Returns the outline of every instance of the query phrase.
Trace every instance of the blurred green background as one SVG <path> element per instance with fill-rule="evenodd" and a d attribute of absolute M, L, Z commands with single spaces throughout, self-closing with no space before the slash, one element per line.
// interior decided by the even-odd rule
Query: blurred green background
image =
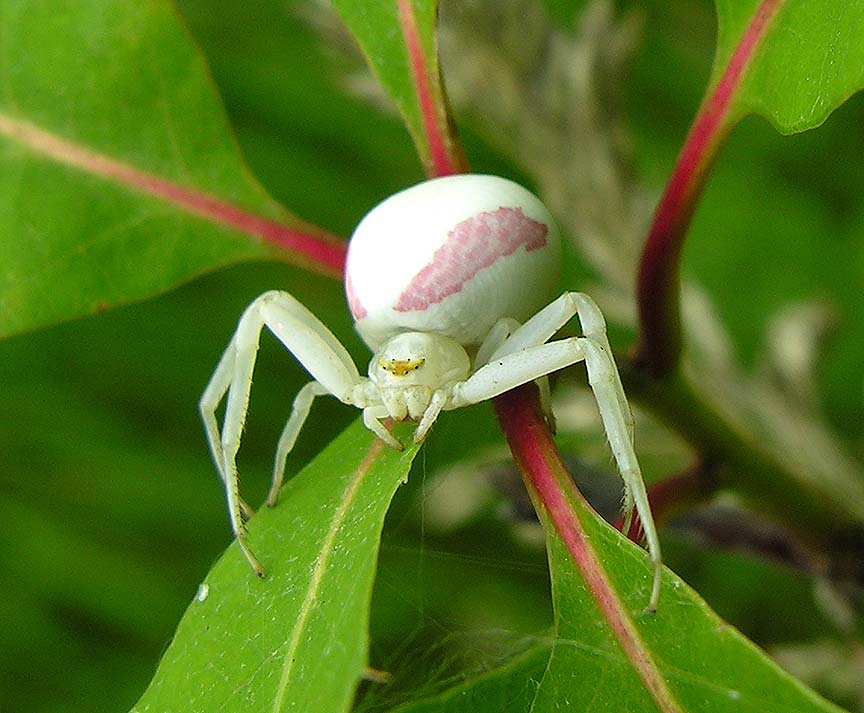
<path fill-rule="evenodd" d="M 221 491 L 206 448 L 195 404 L 244 306 L 266 288 L 288 287 L 332 328 L 362 365 L 368 356 L 352 330 L 337 283 L 282 265 L 242 265 L 202 278 L 165 296 L 0 343 L 0 575 L 5 589 L 0 614 L 0 711 L 104 711 L 129 709 L 143 690 L 178 620 L 210 565 L 231 539 Z M 760 119 L 747 120 L 735 131 L 714 172 L 686 251 L 685 273 L 703 284 L 714 300 L 742 361 L 755 365 L 771 315 L 792 301 L 816 299 L 828 302 L 836 320 L 819 373 L 820 408 L 858 456 L 864 454 L 864 171 L 863 99 L 855 96 L 818 131 L 784 139 Z M 181 0 L 180 11 L 206 56 L 250 166 L 272 194 L 300 216 L 344 236 L 378 199 L 423 177 L 410 140 L 396 119 L 347 96 L 338 83 L 340 65 L 289 3 Z M 468 661 L 482 667 L 549 623 L 550 609 L 543 545 L 499 516 L 506 497 L 493 493 L 476 509 L 447 527 L 425 517 L 439 487 L 429 476 L 458 455 L 465 432 L 497 454 L 501 447 L 491 409 L 482 405 L 442 420 L 390 514 L 373 612 L 373 663 L 380 668 L 399 665 L 394 695 L 421 680 L 444 680 Z M 698 103 L 712 62 L 714 9 L 707 0 L 620 3 L 643 14 L 643 37 L 625 94 L 639 176 L 659 192 Z M 672 532 L 664 540 L 668 562 L 724 616 L 763 646 L 836 637 L 834 630 L 814 602 L 812 581 L 802 573 L 751 555 L 706 549 Z M 265 492 L 274 444 L 302 375 L 292 360 L 265 339 L 240 464 L 249 501 L 260 502 Z M 317 406 L 288 465 L 294 471 L 356 415 L 326 400 Z M 469 155 L 475 170 L 499 170 L 506 162 L 469 135 Z M 358 699 L 368 709 L 380 704 L 375 688 L 367 685 Z M 468 631 L 483 632 L 468 644 L 458 641 Z M 565 2 L 555 16 L 566 21 Z"/>

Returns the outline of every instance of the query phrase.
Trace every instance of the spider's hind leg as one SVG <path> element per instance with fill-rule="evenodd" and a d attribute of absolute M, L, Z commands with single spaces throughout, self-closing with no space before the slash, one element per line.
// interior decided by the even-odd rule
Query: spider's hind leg
<path fill-rule="evenodd" d="M 654 579 L 648 609 L 656 608 L 659 595 L 661 567 L 660 547 L 639 465 L 634 450 L 634 420 L 607 337 L 605 320 L 598 306 L 588 295 L 576 292 L 566 292 L 541 310 L 517 329 L 490 355 L 490 361 L 506 355 L 529 349 L 547 341 L 572 318 L 578 316 L 583 336 L 576 339 L 581 347 L 589 378 L 613 454 L 624 483 L 624 498 L 622 506 L 626 524 L 629 528 L 634 508 L 639 515 L 648 548 L 654 567 Z"/>

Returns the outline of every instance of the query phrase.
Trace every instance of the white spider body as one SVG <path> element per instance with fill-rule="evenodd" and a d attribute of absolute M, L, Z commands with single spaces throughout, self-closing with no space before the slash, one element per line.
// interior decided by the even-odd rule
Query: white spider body
<path fill-rule="evenodd" d="M 623 479 L 626 528 L 634 506 L 639 514 L 655 569 L 649 608 L 657 607 L 661 562 L 659 544 L 633 444 L 633 420 L 607 340 L 603 316 L 594 302 L 584 294 L 568 291 L 545 306 L 558 273 L 560 246 L 552 218 L 539 200 L 519 185 L 493 176 L 463 175 L 430 180 L 390 197 L 371 211 L 357 227 L 349 245 L 346 272 L 346 295 L 359 332 L 375 353 L 363 378 L 346 350 L 330 330 L 289 293 L 271 290 L 253 301 L 244 314 L 201 399 L 200 406 L 214 460 L 226 490 L 231 523 L 244 554 L 259 576 L 264 571 L 245 542 L 245 520 L 252 512 L 239 495 L 236 459 L 247 410 L 260 333 L 266 325 L 313 377 L 294 398 L 293 408 L 278 445 L 268 504 L 274 505 L 282 482 L 285 463 L 316 396 L 329 394 L 362 410 L 364 424 L 391 447 L 402 448 L 381 421 L 388 418 L 417 421 L 414 440 L 420 442 L 442 412 L 493 398 L 533 379 L 548 393 L 547 374 L 584 360 L 610 445 Z M 579 318 L 584 336 L 548 341 L 575 315 Z M 227 403 L 221 432 L 215 414 L 226 394 Z"/>
<path fill-rule="evenodd" d="M 502 316 L 524 321 L 549 301 L 557 284 L 561 256 L 558 233 L 551 215 L 542 203 L 525 188 L 509 180 L 493 176 L 468 174 L 430 180 L 391 196 L 370 211 L 355 230 L 348 248 L 345 283 L 347 299 L 359 333 L 374 351 L 395 333 L 411 330 L 444 334 L 464 345 L 478 345 Z"/>

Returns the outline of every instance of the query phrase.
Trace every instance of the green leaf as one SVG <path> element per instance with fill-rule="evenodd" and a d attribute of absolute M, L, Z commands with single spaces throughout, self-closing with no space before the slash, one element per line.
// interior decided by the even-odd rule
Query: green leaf
<path fill-rule="evenodd" d="M 582 502 L 572 501 L 589 540 L 639 636 L 643 649 L 654 661 L 661 676 L 681 710 L 713 712 L 751 710 L 766 713 L 800 711 L 838 711 L 779 668 L 763 652 L 715 615 L 695 591 L 673 574 L 666 572 L 658 611 L 653 616 L 643 612 L 651 571 L 643 553 L 598 517 Z M 611 708 L 617 702 L 623 709 L 650 710 L 651 700 L 629 661 L 624 657 L 608 627 L 597 627 L 600 615 L 559 538 L 553 536 L 550 555 L 557 615 L 556 643 L 537 699 L 552 703 L 556 690 L 573 691 L 572 671 L 579 670 L 584 677 L 594 678 L 598 685 L 580 688 L 586 701 L 606 700 Z"/>
<path fill-rule="evenodd" d="M 429 175 L 442 175 L 465 170 L 460 150 L 452 133 L 441 80 L 437 52 L 436 27 L 438 0 L 378 0 L 360 3 L 350 0 L 334 0 L 334 5 L 348 28 L 353 33 L 380 83 L 394 101 L 405 121 Z"/>
<path fill-rule="evenodd" d="M 825 701 L 778 667 L 768 656 L 715 614 L 698 594 L 671 572 L 666 571 L 658 612 L 649 615 L 644 610 L 652 574 L 644 552 L 603 521 L 579 498 L 569 500 L 584 530 L 585 537 L 622 604 L 627 626 L 634 628 L 645 668 L 654 664 L 668 695 L 661 704 L 649 694 L 630 657 L 626 656 L 560 538 L 545 516 L 544 523 L 548 538 L 556 623 L 548 640 L 539 639 L 535 647 L 506 665 L 434 697 L 399 709 L 399 713 L 447 713 L 502 710 L 531 713 L 560 710 L 563 701 L 573 710 L 650 710 L 715 713 L 749 711 L 764 713 L 835 713 L 841 709 Z"/>
<path fill-rule="evenodd" d="M 538 646 L 515 659 L 507 665 L 465 683 L 435 697 L 398 708 L 394 713 L 457 713 L 461 712 L 490 713 L 532 711 L 538 682 L 542 679 L 549 664 L 551 645 L 547 644 Z"/>
<path fill-rule="evenodd" d="M 249 542 L 268 571 L 263 581 L 254 576 L 235 543 L 212 569 L 185 615 L 151 685 L 134 711 L 210 711 L 228 708 L 252 710 L 347 711 L 365 667 L 368 647 L 368 612 L 381 529 L 392 495 L 406 478 L 417 449 L 416 445 L 399 452 L 383 446 L 358 420 L 285 487 L 276 508 L 258 513 L 250 523 Z M 410 435 L 403 427 L 399 435 Z"/>
<path fill-rule="evenodd" d="M 150 2 L 83 0 L 59 12 L 54 2 L 0 2 L 0 245 L 0 336 L 31 329 L 154 294 L 219 264 L 276 254 L 260 241 L 266 231 L 296 234 L 275 220 L 291 220 L 251 178 L 240 155 L 205 64 L 181 24 L 171 4 L 165 0 Z"/>
<path fill-rule="evenodd" d="M 864 5 L 857 0 L 835 0 L 829 3 L 817 3 L 803 0 L 716 0 L 718 19 L 718 40 L 712 83 L 717 82 L 761 8 L 771 11 L 765 33 L 749 62 L 730 108 L 739 117 L 747 113 L 757 113 L 767 118 L 782 133 L 795 133 L 819 126 L 839 106 L 853 94 L 864 87 Z"/>

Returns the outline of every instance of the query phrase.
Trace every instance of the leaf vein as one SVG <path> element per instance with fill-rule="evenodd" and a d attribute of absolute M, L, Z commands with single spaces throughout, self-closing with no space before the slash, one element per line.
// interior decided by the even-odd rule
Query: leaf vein
<path fill-rule="evenodd" d="M 376 439 L 373 443 L 352 477 L 335 512 L 314 567 L 305 598 L 292 632 L 288 647 L 283 658 L 283 666 L 272 709 L 276 713 L 281 709 L 291 676 L 296 655 L 302 635 L 318 596 L 329 560 L 334 548 L 338 532 L 344 521 L 361 484 L 384 445 L 383 441 Z"/>

